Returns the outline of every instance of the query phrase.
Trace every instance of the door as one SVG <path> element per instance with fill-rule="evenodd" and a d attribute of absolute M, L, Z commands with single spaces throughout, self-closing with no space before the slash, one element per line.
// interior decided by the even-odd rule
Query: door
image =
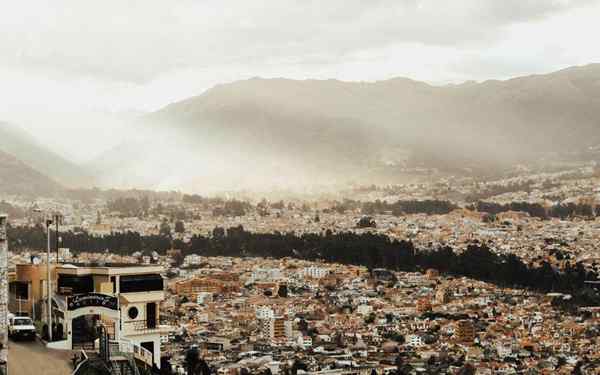
<path fill-rule="evenodd" d="M 146 310 L 147 329 L 152 329 L 156 328 L 157 324 L 157 314 L 156 307 L 157 309 L 156 303 L 152 302 L 153 303 L 147 303 Z"/>
<path fill-rule="evenodd" d="M 154 342 L 152 341 L 148 342 L 142 342 L 140 346 L 146 349 L 151 352 L 152 356 L 152 360 L 154 364 L 156 361 L 155 362 Z"/>

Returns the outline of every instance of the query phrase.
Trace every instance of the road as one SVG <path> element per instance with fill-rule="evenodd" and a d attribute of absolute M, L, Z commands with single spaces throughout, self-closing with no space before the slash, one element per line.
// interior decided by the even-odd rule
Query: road
<path fill-rule="evenodd" d="M 73 372 L 70 362 L 70 352 L 64 351 L 48 350 L 44 345 L 37 341 L 30 342 L 28 341 L 18 341 L 16 342 L 11 340 L 9 344 L 8 365 L 9 375 L 69 375 Z"/>

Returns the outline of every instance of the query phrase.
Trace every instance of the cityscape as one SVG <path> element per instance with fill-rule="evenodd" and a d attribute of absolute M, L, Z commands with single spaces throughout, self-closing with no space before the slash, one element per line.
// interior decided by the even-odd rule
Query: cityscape
<path fill-rule="evenodd" d="M 598 1 L 428 1 L 239 2 L 122 3 L 90 4 L 60 0 L 51 5 L 9 5 L 12 15 L 0 15 L 0 29 L 12 37 L 0 40 L 0 77 L 4 83 L 0 108 L 0 375 L 389 375 L 600 374 L 600 50 L 588 36 L 600 34 Z"/>

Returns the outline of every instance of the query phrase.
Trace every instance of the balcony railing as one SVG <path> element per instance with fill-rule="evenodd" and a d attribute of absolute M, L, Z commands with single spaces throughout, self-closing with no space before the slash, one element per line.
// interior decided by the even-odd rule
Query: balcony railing
<path fill-rule="evenodd" d="M 112 339 L 109 343 L 110 358 L 118 356 L 129 357 L 127 356 L 131 355 L 136 359 L 151 367 L 153 363 L 153 357 L 152 353 L 148 350 L 142 347 L 127 340 L 122 340 L 116 341 Z"/>
<path fill-rule="evenodd" d="M 155 333 L 159 331 L 169 331 L 172 327 L 168 325 L 166 320 L 160 319 L 162 320 L 151 322 L 150 321 L 150 325 L 148 320 L 136 320 L 123 322 L 123 327 L 125 332 L 131 332 L 133 331 L 140 334 L 145 333 Z"/>

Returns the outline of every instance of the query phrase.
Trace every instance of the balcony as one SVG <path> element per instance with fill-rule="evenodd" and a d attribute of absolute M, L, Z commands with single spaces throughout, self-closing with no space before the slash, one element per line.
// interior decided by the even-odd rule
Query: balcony
<path fill-rule="evenodd" d="M 134 344 L 127 340 L 122 340 L 118 341 L 112 340 L 109 343 L 109 348 L 110 358 L 116 359 L 120 357 L 127 357 L 131 356 L 136 359 L 148 366 L 153 366 L 153 354 L 146 349 L 138 345 Z"/>
<path fill-rule="evenodd" d="M 167 322 L 162 320 L 159 322 L 150 322 L 147 320 L 135 320 L 131 321 L 125 321 L 122 323 L 124 335 L 135 335 L 152 334 L 156 333 L 165 334 L 171 332 L 174 328 L 171 326 L 166 324 Z"/>

